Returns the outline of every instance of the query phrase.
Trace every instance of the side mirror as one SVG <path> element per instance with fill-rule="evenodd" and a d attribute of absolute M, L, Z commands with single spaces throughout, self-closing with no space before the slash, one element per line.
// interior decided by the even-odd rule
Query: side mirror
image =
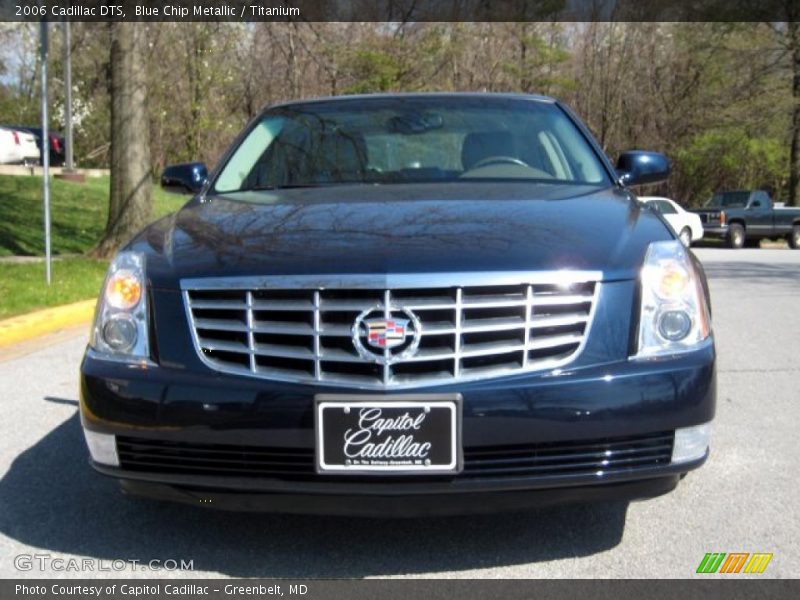
<path fill-rule="evenodd" d="M 627 186 L 655 183 L 666 180 L 670 173 L 670 163 L 666 156 L 661 153 L 635 150 L 622 153 L 618 160 L 616 169 L 622 183 Z"/>
<path fill-rule="evenodd" d="M 761 207 L 761 201 L 759 200 L 754 200 L 750 206 L 750 208 L 756 208 Z"/>
<path fill-rule="evenodd" d="M 179 194 L 195 194 L 199 192 L 208 179 L 208 169 L 204 163 L 196 162 L 168 166 L 163 170 L 160 180 L 161 187 L 167 192 Z"/>

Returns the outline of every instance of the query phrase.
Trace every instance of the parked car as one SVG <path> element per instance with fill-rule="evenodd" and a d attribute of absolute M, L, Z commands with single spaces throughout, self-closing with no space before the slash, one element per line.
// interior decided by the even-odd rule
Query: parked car
<path fill-rule="evenodd" d="M 39 152 L 33 135 L 27 132 L 4 127 L 0 127 L 0 164 L 19 164 L 28 165 L 37 164 L 39 160 Z"/>
<path fill-rule="evenodd" d="M 49 129 L 48 134 L 49 141 L 48 145 L 49 149 L 49 158 L 50 166 L 63 166 L 65 162 L 65 138 L 58 132 Z M 41 127 L 19 126 L 9 126 L 20 131 L 24 131 L 34 135 L 39 154 L 38 164 L 43 164 L 42 153 L 41 155 L 42 145 L 42 131 Z"/>
<path fill-rule="evenodd" d="M 694 213 L 688 212 L 675 202 L 667 198 L 659 197 L 641 197 L 640 195 L 639 199 L 652 207 L 662 215 L 678 235 L 679 239 L 688 247 L 694 241 L 700 240 L 703 236 L 703 226 L 700 217 Z"/>
<path fill-rule="evenodd" d="M 708 237 L 724 239 L 728 247 L 737 249 L 747 245 L 758 246 L 761 239 L 778 238 L 785 238 L 792 249 L 800 249 L 800 208 L 775 207 L 768 192 L 761 190 L 740 190 L 721 192 L 713 195 L 702 208 L 693 211 L 700 216 L 704 229 L 704 234 Z"/>
<path fill-rule="evenodd" d="M 702 267 L 663 219 L 637 201 L 629 186 L 666 179 L 670 165 L 663 155 L 638 150 L 621 154 L 615 170 L 583 124 L 560 102 L 539 96 L 476 94 L 346 96 L 269 107 L 247 126 L 211 176 L 198 162 L 169 168 L 165 187 L 195 195 L 180 211 L 149 226 L 113 259 L 98 305 L 93 332 L 81 368 L 81 419 L 94 469 L 119 479 L 128 493 L 221 508 L 382 516 L 497 511 L 540 504 L 651 497 L 674 489 L 682 475 L 705 462 L 715 404 L 715 351 L 710 321 L 708 289 Z"/>

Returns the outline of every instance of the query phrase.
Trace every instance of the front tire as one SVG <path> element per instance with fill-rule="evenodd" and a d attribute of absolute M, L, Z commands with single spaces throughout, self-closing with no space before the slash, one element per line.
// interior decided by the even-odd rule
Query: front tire
<path fill-rule="evenodd" d="M 744 245 L 746 237 L 744 228 L 741 224 L 734 223 L 729 226 L 726 239 L 728 247 L 732 249 L 741 249 Z"/>
<path fill-rule="evenodd" d="M 793 249 L 800 249 L 800 225 L 794 225 L 791 232 L 788 237 L 789 247 Z"/>
<path fill-rule="evenodd" d="M 680 241 L 682 242 L 685 247 L 689 247 L 691 245 L 692 237 L 691 231 L 688 227 L 684 227 L 681 231 L 678 236 Z"/>

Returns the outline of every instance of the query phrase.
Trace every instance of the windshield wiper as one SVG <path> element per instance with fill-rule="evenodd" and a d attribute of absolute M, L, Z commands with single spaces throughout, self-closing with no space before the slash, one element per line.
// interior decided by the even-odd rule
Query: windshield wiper
<path fill-rule="evenodd" d="M 274 185 L 260 184 L 235 190 L 235 192 L 263 191 L 273 191 L 287 189 L 295 189 L 306 188 L 321 187 L 328 184 L 318 184 L 307 183 L 303 184 L 294 184 Z"/>
<path fill-rule="evenodd" d="M 226 193 L 231 193 L 257 191 L 276 191 L 288 189 L 318 188 L 351 185 L 369 185 L 373 182 L 359 181 L 347 181 L 343 182 L 308 183 L 285 184 L 281 185 L 272 185 L 260 184 Z"/>

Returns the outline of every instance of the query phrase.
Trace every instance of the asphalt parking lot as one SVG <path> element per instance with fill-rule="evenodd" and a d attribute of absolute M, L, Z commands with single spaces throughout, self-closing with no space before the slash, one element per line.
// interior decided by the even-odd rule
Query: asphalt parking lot
<path fill-rule="evenodd" d="M 733 251 L 705 248 L 696 250 L 710 276 L 718 353 L 718 410 L 712 433 L 712 455 L 704 468 L 688 476 L 674 493 L 640 503 L 564 507 L 507 515 L 416 520 L 368 520 L 227 513 L 126 498 L 118 493 L 115 483 L 95 474 L 89 467 L 77 415 L 77 371 L 86 335 L 62 336 L 28 354 L 0 361 L 1 418 L 0 423 L 0 577 L 152 576 L 143 570 L 81 572 L 45 570 L 18 571 L 13 557 L 26 553 L 68 558 L 114 559 L 193 561 L 194 571 L 172 572 L 171 577 L 495 577 L 691 577 L 706 552 L 769 552 L 775 555 L 762 577 L 797 577 L 800 573 L 800 523 L 796 516 L 800 485 L 796 472 L 800 456 L 800 251 L 771 249 Z"/>

